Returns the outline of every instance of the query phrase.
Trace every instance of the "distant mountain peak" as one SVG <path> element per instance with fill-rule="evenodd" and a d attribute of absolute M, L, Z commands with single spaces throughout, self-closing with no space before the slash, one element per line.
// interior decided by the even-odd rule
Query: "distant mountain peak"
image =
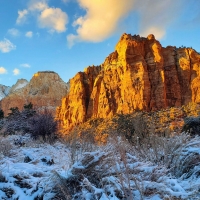
<path fill-rule="evenodd" d="M 13 85 L 10 90 L 10 93 L 12 93 L 20 89 L 21 89 L 26 86 L 29 82 L 25 79 L 18 79 L 16 83 L 16 84 Z"/>
<path fill-rule="evenodd" d="M 23 109 L 24 104 L 29 103 L 31 102 L 35 108 L 39 109 L 42 108 L 48 108 L 54 111 L 58 105 L 60 105 L 62 97 L 67 94 L 68 90 L 68 86 L 60 77 L 57 73 L 50 71 L 46 71 L 42 72 L 39 72 L 35 73 L 29 83 L 26 79 L 19 79 L 16 84 L 12 87 L 9 94 L 1 100 L 0 104 L 1 110 L 2 108 L 6 116 L 12 106 L 13 107 L 18 107 L 20 111 L 22 109 Z"/>
<path fill-rule="evenodd" d="M 10 92 L 11 87 L 0 84 L 0 100 L 7 96 Z"/>

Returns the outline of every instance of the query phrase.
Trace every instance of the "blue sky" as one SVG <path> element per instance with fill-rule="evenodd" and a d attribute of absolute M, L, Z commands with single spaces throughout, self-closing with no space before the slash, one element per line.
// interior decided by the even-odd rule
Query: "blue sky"
<path fill-rule="evenodd" d="M 38 71 L 50 70 L 58 73 L 62 79 L 66 82 L 71 78 L 79 71 L 83 71 L 86 66 L 93 65 L 100 65 L 109 54 L 114 51 L 115 46 L 122 33 L 139 34 L 146 37 L 148 34 L 153 33 L 163 46 L 181 46 L 192 47 L 200 52 L 200 0 L 0 0 L 0 84 L 11 86 L 16 83 L 17 79 L 24 78 L 29 81 L 33 75 Z"/>

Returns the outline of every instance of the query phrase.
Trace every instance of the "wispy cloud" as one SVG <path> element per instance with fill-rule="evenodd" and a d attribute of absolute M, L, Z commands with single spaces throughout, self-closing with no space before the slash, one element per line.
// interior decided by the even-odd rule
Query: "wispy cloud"
<path fill-rule="evenodd" d="M 30 64 L 26 63 L 22 63 L 24 64 L 20 64 L 21 67 L 30 68 L 31 67 Z"/>
<path fill-rule="evenodd" d="M 11 51 L 11 50 L 15 50 L 16 48 L 16 46 L 7 39 L 5 37 L 4 40 L 0 41 L 0 51 L 3 53 L 7 53 Z"/>
<path fill-rule="evenodd" d="M 67 3 L 71 0 L 62 0 L 63 3 Z"/>
<path fill-rule="evenodd" d="M 17 29 L 15 28 L 10 29 L 8 30 L 8 34 L 14 37 L 16 37 L 20 36 L 20 31 Z"/>
<path fill-rule="evenodd" d="M 51 30 L 51 31 L 55 31 L 59 33 L 61 32 L 65 32 L 66 30 L 66 25 L 68 22 L 68 17 L 66 13 L 64 12 L 59 8 L 48 8 L 44 10 L 43 10 L 39 17 L 38 18 L 39 23 L 40 27 L 45 28 L 47 28 Z"/>
<path fill-rule="evenodd" d="M 156 39 L 162 39 L 166 34 L 168 27 L 173 23 L 174 23 L 180 18 L 181 12 L 183 12 L 185 5 L 187 5 L 187 1 L 185 0 L 175 0 L 177 1 L 171 0 L 164 1 L 158 0 L 146 0 L 144 1 L 136 0 L 135 9 L 139 14 L 139 32 L 141 35 L 146 37 L 148 34 L 153 33 L 156 37 Z"/>
<path fill-rule="evenodd" d="M 55 32 L 59 33 L 67 31 L 66 30 L 66 26 L 68 23 L 68 15 L 59 8 L 49 7 L 48 3 L 47 5 L 47 0 L 31 0 L 28 5 L 27 9 L 21 10 L 23 11 L 18 11 L 18 13 L 17 24 L 21 24 L 25 22 L 27 18 L 28 15 L 31 15 L 37 19 L 38 24 L 40 28 L 46 28 L 51 32 Z"/>
<path fill-rule="evenodd" d="M 146 37 L 150 34 L 154 34 L 154 35 L 158 41 L 159 40 L 161 39 L 165 36 L 166 32 L 165 27 L 155 26 L 150 26 L 152 27 L 148 27 L 142 30 L 144 31 L 140 32 L 140 35 Z"/>
<path fill-rule="evenodd" d="M 134 4 L 134 0 L 108 0 L 104 1 L 100 0 L 78 0 L 79 6 L 86 11 L 85 15 L 80 17 L 74 21 L 73 26 L 78 28 L 76 28 L 77 35 L 73 35 L 71 34 L 67 36 L 67 40 L 69 45 L 73 45 L 73 43 L 80 41 L 98 42 L 102 41 L 112 35 L 116 30 L 119 24 L 121 19 L 127 15 L 133 8 Z"/>
<path fill-rule="evenodd" d="M 31 31 L 29 31 L 25 33 L 25 36 L 29 38 L 32 38 L 33 34 L 33 32 Z"/>
<path fill-rule="evenodd" d="M 22 24 L 26 21 L 28 13 L 28 10 L 26 9 L 20 11 L 19 9 L 18 13 L 18 17 L 16 21 L 16 24 L 19 24 L 17 25 Z"/>
<path fill-rule="evenodd" d="M 42 11 L 48 8 L 49 7 L 46 1 L 44 0 L 31 0 L 29 4 L 28 9 L 30 11 Z"/>
<path fill-rule="evenodd" d="M 7 71 L 4 67 L 0 66 L 0 74 L 6 74 L 7 72 Z"/>
<path fill-rule="evenodd" d="M 19 75 L 20 74 L 20 70 L 16 68 L 13 70 L 13 75 Z"/>

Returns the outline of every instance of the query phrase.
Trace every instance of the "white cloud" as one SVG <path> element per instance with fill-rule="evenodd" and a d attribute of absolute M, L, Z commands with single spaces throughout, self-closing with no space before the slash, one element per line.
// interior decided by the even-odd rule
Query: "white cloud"
<path fill-rule="evenodd" d="M 16 68 L 13 70 L 13 74 L 15 75 L 19 75 L 20 74 L 20 70 Z"/>
<path fill-rule="evenodd" d="M 16 48 L 16 46 L 7 39 L 5 37 L 4 40 L 0 41 L 0 51 L 3 53 L 7 53 L 11 51 L 11 50 L 15 50 Z"/>
<path fill-rule="evenodd" d="M 33 32 L 31 31 L 27 31 L 29 32 L 26 32 L 25 36 L 29 38 L 32 38 L 33 34 Z"/>
<path fill-rule="evenodd" d="M 75 22 L 74 20 L 73 26 L 77 26 L 76 33 L 78 34 L 74 35 L 70 35 L 67 37 L 68 43 L 72 45 L 74 42 L 81 41 L 98 42 L 102 41 L 113 34 L 117 29 L 119 25 L 121 19 L 127 15 L 133 8 L 134 2 L 134 0 L 105 0 L 107 1 L 99 0 L 78 0 L 79 6 L 85 10 L 86 12 L 85 16 L 83 16 L 79 17 Z"/>
<path fill-rule="evenodd" d="M 0 74 L 6 74 L 7 72 L 7 70 L 3 67 L 1 65 L 0 70 Z"/>
<path fill-rule="evenodd" d="M 155 35 L 156 39 L 161 39 L 165 36 L 167 29 L 172 22 L 174 23 L 180 16 L 180 12 L 182 12 L 184 4 L 185 6 L 186 4 L 186 0 L 175 0 L 177 1 L 171 0 L 164 1 L 158 0 L 144 0 L 146 1 L 137 0 L 135 5 L 135 9 L 139 14 L 139 34 L 146 37 L 147 35 L 151 33 Z"/>
<path fill-rule="evenodd" d="M 17 29 L 13 28 L 8 30 L 8 34 L 12 35 L 10 36 L 18 37 L 20 35 L 20 31 Z"/>
<path fill-rule="evenodd" d="M 25 9 L 21 11 L 19 9 L 18 13 L 18 17 L 16 21 L 16 24 L 23 24 L 26 20 L 28 14 L 28 10 Z"/>
<path fill-rule="evenodd" d="M 47 5 L 46 1 L 42 0 L 44 1 L 37 1 L 33 0 L 35 1 L 32 0 L 29 5 L 29 8 L 27 8 L 31 11 L 42 11 L 48 8 L 48 3 Z"/>
<path fill-rule="evenodd" d="M 68 34 L 70 35 L 67 35 L 66 39 L 67 38 L 68 45 L 70 49 L 75 43 L 76 42 L 77 42 L 81 41 L 80 37 L 76 35 L 72 34 Z"/>
<path fill-rule="evenodd" d="M 144 31 L 140 33 L 140 35 L 146 37 L 150 34 L 152 34 L 150 33 L 154 34 L 155 38 L 158 40 L 162 39 L 165 35 L 166 34 L 166 30 L 164 28 L 160 27 L 149 27 L 146 29 L 144 29 Z"/>
<path fill-rule="evenodd" d="M 35 18 L 37 18 L 37 20 L 39 27 L 49 29 L 49 32 L 55 32 L 55 31 L 59 33 L 67 31 L 66 30 L 66 26 L 68 22 L 68 15 L 59 8 L 49 7 L 47 3 L 47 0 L 31 0 L 29 4 L 28 5 L 27 9 L 21 10 L 23 11 L 18 11 L 18 13 L 17 24 L 21 24 L 25 22 L 27 18 L 28 15 L 32 15 Z"/>
<path fill-rule="evenodd" d="M 30 68 L 31 67 L 30 64 L 26 63 L 22 63 L 24 64 L 20 64 L 21 67 Z"/>
<path fill-rule="evenodd" d="M 64 12 L 59 8 L 48 8 L 44 10 L 43 10 L 41 14 L 38 19 L 40 26 L 40 27 L 44 28 L 48 28 L 53 31 L 59 32 L 63 32 L 66 31 L 66 25 L 68 22 L 68 17 L 66 13 Z"/>

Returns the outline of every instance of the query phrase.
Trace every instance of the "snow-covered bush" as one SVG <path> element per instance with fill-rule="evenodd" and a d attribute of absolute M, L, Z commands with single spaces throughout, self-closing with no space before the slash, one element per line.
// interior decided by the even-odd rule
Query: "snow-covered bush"
<path fill-rule="evenodd" d="M 171 170 L 176 177 L 180 177 L 183 176 L 184 178 L 188 178 L 192 176 L 200 178 L 200 138 L 199 136 L 195 136 L 197 137 L 189 139 L 182 145 L 181 152 L 178 153 L 180 154 L 176 154 L 176 152 L 174 152 L 174 158 L 172 164 L 172 170 Z"/>

